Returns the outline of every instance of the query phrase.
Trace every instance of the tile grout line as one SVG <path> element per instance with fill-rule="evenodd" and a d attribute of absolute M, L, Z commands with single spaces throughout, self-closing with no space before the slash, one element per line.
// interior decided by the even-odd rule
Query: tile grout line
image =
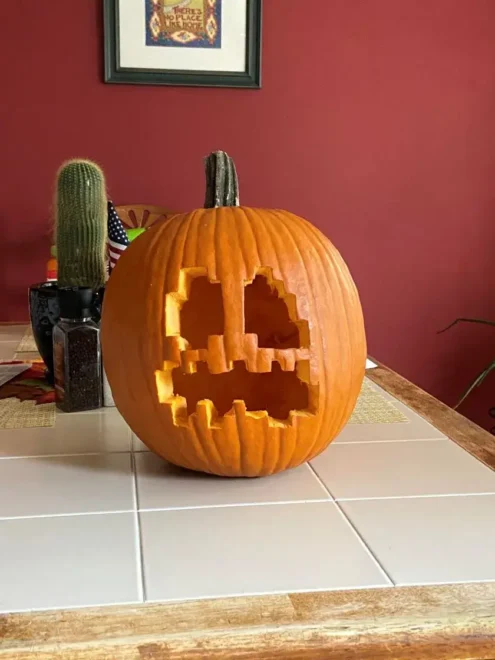
<path fill-rule="evenodd" d="M 66 453 L 44 454 L 31 454 L 11 456 L 0 456 L 0 461 L 31 459 L 70 458 L 75 457 L 98 456 L 105 456 L 119 454 L 127 454 L 131 453 L 131 449 L 120 449 L 118 450 L 111 450 L 103 452 L 82 452 Z"/>
<path fill-rule="evenodd" d="M 179 511 L 212 509 L 235 508 L 260 507 L 274 506 L 299 505 L 318 503 L 324 503 L 329 501 L 328 497 L 321 497 L 321 498 L 298 500 L 270 500 L 257 502 L 253 501 L 239 502 L 223 504 L 214 504 L 200 505 L 168 506 L 148 508 L 140 508 L 139 511 L 144 513 L 162 511 Z"/>
<path fill-rule="evenodd" d="M 361 440 L 340 440 L 336 439 L 332 444 L 332 446 L 349 446 L 361 444 L 385 444 L 400 443 L 423 442 L 444 442 L 451 439 L 446 436 L 441 437 L 429 438 L 407 438 L 403 439 Z"/>
<path fill-rule="evenodd" d="M 380 570 L 386 579 L 390 582 L 391 586 L 396 586 L 395 582 L 385 569 L 382 564 L 361 535 L 356 527 L 352 522 L 347 516 L 337 501 L 335 501 L 336 506 L 340 514 L 344 520 L 351 529 L 355 534 L 363 546 L 368 552 L 375 562 L 377 566 Z"/>
<path fill-rule="evenodd" d="M 134 449 L 131 443 L 131 449 L 117 449 L 105 451 L 81 452 L 64 452 L 44 454 L 32 454 L 5 456 L 0 455 L 0 461 L 30 459 L 41 459 L 65 457 L 100 456 L 128 453 L 151 453 L 147 449 Z M 351 446 L 361 444 L 388 444 L 399 443 L 422 442 L 443 442 L 447 441 L 451 442 L 450 438 L 446 436 L 442 438 L 416 439 L 390 440 L 386 440 L 340 441 L 336 440 L 333 444 L 335 446 Z"/>
<path fill-rule="evenodd" d="M 78 517 L 100 515 L 117 515 L 133 513 L 134 509 L 125 509 L 121 510 L 93 511 L 83 511 L 56 513 L 26 515 L 6 516 L 0 516 L 0 522 L 15 520 L 25 520 L 38 519 L 53 518 Z"/>
<path fill-rule="evenodd" d="M 141 513 L 166 512 L 213 509 L 259 507 L 295 505 L 334 502 L 338 507 L 340 502 L 362 502 L 392 500 L 444 499 L 449 498 L 493 497 L 495 492 L 484 492 L 480 493 L 465 493 L 399 496 L 348 498 L 340 498 L 336 499 L 331 495 L 330 497 L 301 500 L 273 500 L 258 502 L 244 502 L 221 504 L 197 505 L 151 507 L 137 509 Z M 118 515 L 130 513 L 135 513 L 136 509 L 123 509 L 99 511 L 78 511 L 72 512 L 6 516 L 0 514 L 0 522 L 15 520 L 22 520 L 67 517 L 72 517 L 102 515 Z M 327 495 L 329 490 L 325 488 Z"/>
<path fill-rule="evenodd" d="M 138 577 L 138 593 L 139 597 L 143 603 L 146 602 L 146 591 L 144 569 L 143 548 L 141 530 L 141 524 L 139 510 L 138 490 L 137 485 L 137 473 L 135 457 L 133 452 L 131 450 L 130 457 L 133 480 L 133 490 L 135 529 L 135 541 L 136 557 Z"/>
<path fill-rule="evenodd" d="M 436 499 L 445 498 L 468 497 L 487 497 L 495 495 L 495 491 L 484 491 L 482 492 L 457 492 L 421 494 L 409 495 L 372 496 L 352 497 L 341 497 L 336 499 L 336 502 L 353 502 L 395 500 Z"/>
<path fill-rule="evenodd" d="M 180 511 L 229 508 L 235 508 L 294 505 L 298 505 L 329 502 L 328 497 L 322 498 L 307 500 L 284 500 L 278 501 L 274 500 L 263 502 L 244 502 L 224 504 L 197 505 L 175 506 L 167 506 L 151 508 L 145 508 L 137 509 L 139 513 Z M 100 511 L 91 511 L 60 513 L 8 516 L 0 516 L 0 521 L 33 519 L 67 517 L 122 514 L 129 513 L 134 513 L 136 509 L 128 509 Z"/>
<path fill-rule="evenodd" d="M 344 512 L 330 490 L 320 477 L 312 465 L 308 462 L 307 464 L 313 474 L 324 490 L 328 493 L 344 521 L 354 533 L 358 540 L 372 558 L 382 574 L 387 579 L 391 586 L 395 586 L 395 584 L 391 577 L 384 568 L 380 562 L 352 522 L 345 514 Z"/>

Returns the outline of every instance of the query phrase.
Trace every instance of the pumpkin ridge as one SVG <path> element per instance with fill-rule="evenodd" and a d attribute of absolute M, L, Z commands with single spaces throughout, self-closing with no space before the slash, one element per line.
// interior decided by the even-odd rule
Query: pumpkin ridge
<path fill-rule="evenodd" d="M 222 339 L 223 347 L 223 352 L 227 357 L 230 353 L 227 336 L 234 330 L 228 325 L 231 315 L 238 316 L 232 303 L 237 301 L 238 310 L 242 315 L 243 307 L 243 290 L 238 282 L 236 294 L 226 288 L 227 276 L 229 272 L 237 272 L 234 257 L 235 251 L 230 243 L 225 246 L 221 236 L 233 236 L 229 233 L 230 225 L 230 207 L 220 207 L 214 212 L 217 220 L 217 236 L 218 242 L 215 247 L 218 267 L 217 277 L 222 284 L 222 294 L 224 302 L 224 335 Z M 238 473 L 242 473 L 243 451 L 239 437 L 232 433 L 231 424 L 222 424 L 229 441 L 225 443 L 223 455 L 233 449 L 233 444 L 237 445 L 237 450 L 235 458 L 236 464 L 235 468 Z M 232 370 L 233 366 L 232 360 L 228 359 L 228 369 Z M 219 442 L 222 447 L 224 443 Z"/>
<path fill-rule="evenodd" d="M 324 290 L 326 296 L 330 296 L 332 301 L 329 306 L 332 311 L 339 308 L 338 302 L 341 298 L 341 290 L 344 283 L 339 273 L 335 273 L 335 261 L 341 256 L 329 240 L 327 245 L 322 243 L 315 245 L 315 240 L 311 240 L 312 247 L 314 248 L 316 260 L 318 264 L 316 276 L 317 280 L 325 282 Z M 307 460 L 319 451 L 315 447 L 321 451 L 336 434 L 334 431 L 339 420 L 340 423 L 339 410 L 336 406 L 325 408 L 318 431 L 314 436 L 314 441 L 303 458 Z M 309 224 L 305 221 L 301 224 L 298 217 L 294 217 L 288 213 L 286 218 L 295 228 L 294 232 L 298 237 L 302 236 L 306 241 L 308 237 L 306 231 Z M 327 394 L 323 394 L 324 399 L 328 397 L 332 391 L 339 389 L 334 380 L 333 373 L 327 372 L 325 382 L 320 385 L 325 388 Z M 338 323 L 335 328 L 338 333 L 337 339 L 327 338 L 334 344 L 336 340 L 339 346 L 347 345 L 346 338 L 347 334 L 342 328 L 342 324 Z M 321 347 L 319 360 L 323 360 L 325 356 L 323 345 L 324 339 L 320 332 L 321 340 Z M 302 255 L 306 271 L 309 272 L 306 256 L 308 252 L 304 251 Z M 327 436 L 321 437 L 321 429 L 331 430 Z M 319 231 L 315 228 L 314 235 L 320 237 Z M 345 330 L 347 330 L 348 323 L 346 318 Z"/>
<path fill-rule="evenodd" d="M 232 410 L 234 414 L 236 433 L 238 439 L 240 452 L 240 467 L 243 474 L 250 476 L 246 468 L 245 451 L 244 451 L 246 444 L 246 431 L 245 426 L 249 421 L 245 414 L 246 408 L 244 401 L 238 401 L 233 403 Z M 242 419 L 242 415 L 244 412 L 244 419 Z"/>
<path fill-rule="evenodd" d="M 284 444 L 277 467 L 280 471 L 286 469 L 292 463 L 293 457 L 297 449 L 297 439 L 295 433 L 286 428 L 280 431 Z M 287 275 L 285 269 L 282 264 L 279 256 L 280 246 L 277 234 L 274 230 L 273 216 L 269 222 L 264 223 L 265 228 L 270 240 L 271 250 L 275 258 L 279 274 L 283 281 L 287 279 Z M 291 443 L 290 449 L 286 446 Z M 308 383 L 308 394 L 310 385 Z"/>
<path fill-rule="evenodd" d="M 261 264 L 261 259 L 257 235 L 254 229 L 250 215 L 253 210 L 242 207 L 246 227 L 248 228 L 251 234 L 254 245 L 255 254 L 252 261 L 249 265 L 249 269 L 247 276 L 254 279 L 256 275 L 256 263 Z M 263 427 L 263 439 L 261 453 L 261 460 L 260 462 L 262 471 L 265 467 L 267 458 L 267 452 L 268 442 L 270 442 L 270 433 L 274 433 L 269 429 L 268 417 Z M 278 437 L 278 444 L 277 455 L 280 455 L 280 431 Z M 273 471 L 276 466 L 276 463 L 270 466 Z"/>
<path fill-rule="evenodd" d="M 213 239 L 214 243 L 214 262 L 215 266 L 214 279 L 215 281 L 219 281 L 219 269 L 218 265 L 219 253 L 220 233 L 219 228 L 219 220 L 216 212 L 212 216 L 214 223 Z"/>
<path fill-rule="evenodd" d="M 274 251 L 281 254 L 285 257 L 285 251 L 280 249 L 282 244 L 280 231 L 280 227 L 287 232 L 284 221 L 284 213 L 271 212 L 271 222 L 268 223 Z M 313 400 L 308 402 L 310 415 L 316 419 L 318 418 L 319 402 L 319 394 L 315 399 L 311 394 L 315 384 L 311 382 L 311 378 L 305 383 L 308 391 L 308 397 Z M 295 458 L 298 454 L 299 447 L 298 438 L 298 433 L 295 432 L 292 439 L 292 449 L 286 463 L 279 469 L 286 469 L 293 466 Z M 310 366 L 314 355 L 312 340 L 310 335 L 307 349 L 308 357 L 297 360 L 294 365 L 294 371 L 299 372 L 300 367 L 306 360 Z M 284 257 L 283 259 L 278 258 L 279 264 L 280 274 L 283 280 L 288 279 L 288 274 L 293 266 L 292 259 L 288 263 Z M 293 290 L 286 292 L 295 296 L 295 318 L 291 321 L 306 320 L 306 315 L 300 310 L 299 298 Z M 303 422 L 301 415 L 304 411 L 298 410 L 294 410 L 290 412 L 290 417 L 293 422 L 295 430 L 299 428 Z M 295 252 L 300 262 L 300 252 L 296 248 Z M 310 289 L 309 282 L 306 278 L 309 293 Z M 304 380 L 298 374 L 299 379 L 304 382 Z M 319 388 L 319 382 L 315 385 Z M 289 437 L 291 433 L 286 433 Z M 314 410 L 311 411 L 312 406 Z"/>
<path fill-rule="evenodd" d="M 366 358 L 367 353 L 366 346 L 366 336 L 359 337 L 350 321 L 350 307 L 351 303 L 354 310 L 358 308 L 362 318 L 362 307 L 358 292 L 354 282 L 351 277 L 349 269 L 344 259 L 341 256 L 341 263 L 338 264 L 339 271 L 341 272 L 346 284 L 346 296 L 342 295 L 342 304 L 345 311 L 348 332 L 350 337 L 348 344 L 348 348 L 351 359 L 351 364 L 357 364 L 359 357 L 356 349 L 362 350 L 362 366 L 361 385 L 364 378 Z M 354 401 L 350 400 L 347 407 L 347 417 L 342 410 L 341 430 L 353 412 L 359 393 L 358 391 Z M 362 320 L 364 329 L 364 317 Z"/>
<path fill-rule="evenodd" d="M 201 212 L 197 213 L 199 218 L 196 237 L 196 246 L 194 260 L 194 264 L 201 264 L 201 259 L 200 255 L 201 253 L 201 239 L 200 241 L 201 233 Z M 208 265 L 205 261 L 205 266 L 208 273 Z"/>
<path fill-rule="evenodd" d="M 236 425 L 239 448 L 239 462 L 242 473 L 246 473 L 246 454 L 249 450 L 249 447 L 245 446 L 245 435 L 242 421 L 238 412 L 239 407 L 234 401 L 233 407 Z M 244 278 L 242 278 L 242 288 L 240 289 L 241 309 L 242 322 L 243 326 L 242 331 L 245 332 L 244 303 L 244 281 L 246 277 L 246 261 L 243 249 L 243 240 L 242 242 L 239 232 L 238 223 L 235 218 L 232 223 L 228 223 L 232 225 L 232 237 L 237 247 L 238 247 L 243 264 Z M 228 216 L 226 210 L 224 210 L 224 217 Z"/>
<path fill-rule="evenodd" d="M 338 338 L 339 346 L 344 347 L 348 354 L 348 363 L 355 366 L 357 359 L 353 350 L 355 342 L 351 336 L 352 328 L 349 319 L 349 307 L 346 296 L 343 295 L 343 288 L 348 292 L 350 285 L 354 293 L 356 291 L 346 264 L 342 257 L 328 238 L 309 222 L 305 221 L 305 227 L 310 230 L 311 241 L 318 255 L 322 274 L 327 278 L 327 285 L 326 290 L 332 293 L 335 308 L 344 308 L 345 320 L 345 331 Z M 336 428 L 340 432 L 351 414 L 359 392 L 359 388 L 354 397 L 350 396 L 344 405 L 335 409 L 331 419 L 332 428 Z M 355 378 L 354 374 L 346 371 L 345 376 L 348 383 L 348 390 L 352 392 L 355 388 L 354 384 Z M 311 456 L 311 452 L 319 453 L 321 442 L 319 446 L 316 441 L 307 455 L 306 460 Z M 352 296 L 352 307 L 360 307 L 359 298 Z M 326 268 L 323 260 L 322 253 L 330 257 Z M 334 249 L 335 253 L 329 254 L 326 242 Z M 338 281 L 338 287 L 332 286 L 332 281 Z M 297 219 L 292 219 L 293 224 L 298 224 Z M 345 341 L 345 336 L 349 336 L 349 340 Z M 328 266 L 332 267 L 329 275 Z M 363 361 L 363 376 L 364 374 L 364 359 Z M 339 299 L 334 299 L 336 294 Z"/>
<path fill-rule="evenodd" d="M 280 236 L 277 230 L 277 225 L 280 221 L 276 214 L 270 211 L 269 216 L 262 224 L 268 236 L 272 255 L 276 262 L 277 276 L 273 272 L 274 268 L 270 268 L 273 279 L 281 279 L 285 294 L 295 295 L 295 319 L 289 312 L 289 316 L 292 322 L 305 320 L 304 316 L 300 311 L 299 301 L 294 291 L 285 288 L 284 283 L 291 269 L 291 263 L 286 263 L 284 250 L 280 250 L 281 245 Z M 278 430 L 281 446 L 279 458 L 276 465 L 276 471 L 279 472 L 293 466 L 298 447 L 298 431 L 302 422 L 300 415 L 301 410 L 294 410 L 289 413 L 289 424 L 282 427 Z M 311 385 L 299 376 L 299 367 L 306 359 L 311 363 L 311 347 L 303 348 L 301 343 L 299 348 L 294 350 L 293 358 L 294 362 L 293 369 L 296 373 L 299 380 L 305 383 L 309 397 Z M 283 299 L 288 311 L 289 306 L 283 295 L 279 292 L 280 298 Z M 299 353 L 308 351 L 308 357 L 303 359 Z M 275 351 L 274 361 L 279 361 L 277 357 L 278 351 Z M 310 411 L 311 417 L 316 414 Z"/>
<path fill-rule="evenodd" d="M 332 261 L 332 266 L 335 276 L 339 279 L 341 286 L 339 287 L 340 301 L 345 313 L 347 334 L 351 335 L 354 330 L 350 322 L 349 313 L 350 302 L 352 307 L 362 309 L 357 289 L 350 275 L 349 269 L 343 257 L 339 254 L 339 259 L 334 258 Z M 355 403 L 351 407 L 352 399 L 350 399 L 346 406 L 341 408 L 339 424 L 341 430 L 352 413 Z M 318 232 L 317 228 L 307 222 L 315 242 L 325 251 L 324 240 L 329 241 L 326 237 Z M 358 359 L 355 350 L 357 342 L 351 339 L 346 344 L 351 364 L 356 364 Z M 363 377 L 366 357 L 366 349 L 363 359 Z M 343 296 L 343 289 L 345 285 L 347 295 Z M 353 374 L 348 374 L 351 382 L 353 379 Z M 351 295 L 349 303 L 349 293 Z M 362 344 L 361 340 L 358 344 Z"/>
<path fill-rule="evenodd" d="M 211 469 L 211 464 L 215 465 L 217 470 L 222 468 L 223 460 L 214 441 L 212 429 L 210 425 L 204 423 L 204 418 L 195 414 L 188 417 L 188 422 L 197 443 L 200 447 L 204 464 L 204 468 L 208 473 Z M 217 451 L 210 452 L 210 448 Z"/>
<path fill-rule="evenodd" d="M 246 474 L 246 459 L 245 454 L 249 447 L 244 447 L 245 441 L 245 435 L 240 414 L 238 414 L 239 410 L 239 405 L 234 402 L 232 406 L 234 413 L 237 439 L 239 443 L 239 463 L 243 474 Z M 243 262 L 244 278 L 242 278 L 241 301 L 242 299 L 241 307 L 242 323 L 245 327 L 244 308 L 244 281 L 246 274 L 246 262 L 245 260 L 236 220 L 234 218 L 234 222 L 231 223 L 233 228 L 232 232 L 235 236 L 236 243 L 240 253 Z M 243 327 L 243 332 L 245 332 Z"/>
<path fill-rule="evenodd" d="M 147 353 L 150 352 L 150 343 L 148 339 L 142 335 L 142 329 L 138 330 L 138 340 L 135 346 L 135 350 L 137 354 L 137 365 L 143 364 L 143 360 L 147 357 Z M 160 248 L 160 236 L 163 230 L 163 227 L 158 227 L 155 231 L 154 235 L 152 235 L 150 245 L 147 245 L 147 250 L 142 250 L 145 254 L 146 258 L 151 251 L 152 257 L 156 255 Z M 149 380 L 143 374 L 143 386 L 147 392 L 150 403 L 152 408 L 156 407 L 153 401 L 155 395 L 154 390 L 150 385 Z M 136 403 L 137 393 L 133 386 L 132 379 L 126 379 L 126 383 L 128 393 L 128 397 Z M 139 297 L 139 306 L 144 299 L 144 314 L 147 314 L 146 298 Z M 137 242 L 129 247 L 129 251 L 135 245 L 138 249 L 142 246 Z M 154 270 L 150 275 L 148 272 L 148 280 L 153 280 Z M 141 289 L 145 289 L 144 283 L 140 282 L 137 284 Z M 112 274 L 112 278 L 118 275 L 118 271 Z M 123 350 L 120 355 L 126 355 L 127 351 Z M 111 286 L 114 283 L 113 278 L 109 280 Z M 155 263 L 154 258 L 150 263 Z M 126 258 L 132 254 L 128 253 Z M 164 287 L 164 281 L 162 277 L 163 285 Z"/>
<path fill-rule="evenodd" d="M 262 258 L 259 251 L 256 227 L 258 220 L 254 211 L 249 207 L 241 207 L 245 226 L 248 227 L 252 238 L 252 242 L 255 252 L 251 262 L 246 265 L 246 276 L 244 284 L 246 286 L 248 282 L 253 281 L 262 262 Z M 265 469 L 266 453 L 266 449 L 274 431 L 270 428 L 268 415 L 260 425 L 258 432 L 263 438 L 262 442 L 261 469 Z M 276 449 L 276 454 L 278 457 L 279 449 Z"/>
<path fill-rule="evenodd" d="M 305 223 L 305 229 L 311 228 L 311 242 L 319 259 L 322 276 L 326 276 L 327 284 L 326 290 L 331 293 L 334 309 L 339 309 L 339 303 L 343 303 L 342 288 L 347 284 L 339 268 L 336 268 L 336 263 L 340 255 L 330 241 L 327 242 L 335 252 L 329 253 L 328 247 L 323 242 L 322 237 L 326 239 L 317 229 L 312 227 L 310 223 Z M 350 415 L 349 405 L 347 401 L 345 406 L 335 407 L 328 423 L 332 429 L 336 429 L 335 436 L 340 431 Z M 348 352 L 348 362 L 353 363 L 352 354 L 349 348 L 350 342 L 345 340 L 350 330 L 348 313 L 345 309 L 345 331 L 343 332 L 340 323 L 338 327 L 339 333 L 337 339 L 339 346 Z M 317 439 L 307 452 L 306 461 L 325 446 L 325 438 L 318 443 Z M 348 380 L 348 389 L 351 389 L 353 377 L 348 371 L 341 377 Z M 327 256 L 327 268 L 321 252 Z M 334 382 L 331 389 L 335 387 Z"/>
<path fill-rule="evenodd" d="M 309 318 L 317 318 L 316 307 L 313 293 L 303 253 L 301 250 L 294 234 L 285 222 L 285 218 L 286 212 L 280 211 L 273 211 L 272 214 L 279 226 L 279 230 L 283 231 L 292 244 L 298 257 L 300 264 L 304 266 L 301 270 L 304 271 L 304 277 L 306 281 L 306 289 L 308 293 L 308 307 L 310 307 Z M 322 423 L 323 411 L 320 410 L 321 406 L 321 393 L 320 391 L 321 383 L 310 383 L 308 385 L 308 389 L 316 386 L 318 388 L 316 400 L 316 410 L 317 428 L 319 434 Z M 321 349 L 315 346 L 315 329 L 310 327 L 310 371 L 311 369 L 311 363 L 315 358 L 315 352 L 322 353 Z M 290 465 L 297 451 L 297 444 L 293 450 L 291 459 L 287 465 Z M 296 299 L 297 306 L 298 318 L 304 318 L 298 307 L 298 302 Z M 285 269 L 280 273 L 284 280 L 287 276 Z M 321 343 L 321 334 L 317 332 L 318 337 Z"/>
<path fill-rule="evenodd" d="M 270 426 L 269 418 L 267 415 L 266 424 L 263 423 L 262 431 L 263 435 L 263 461 L 262 465 L 265 466 L 266 457 L 268 448 L 272 449 L 273 455 L 270 471 L 275 472 L 282 449 L 280 440 L 281 430 L 278 428 Z M 253 235 L 257 253 L 257 265 L 253 268 L 253 272 L 249 273 L 249 277 L 254 279 L 256 275 L 263 263 L 264 259 L 259 248 L 259 230 L 266 233 L 266 228 L 255 209 L 248 207 L 243 207 L 244 214 L 246 217 L 251 231 Z M 267 241 L 261 241 L 266 250 Z M 278 439 L 274 443 L 274 435 Z"/>
<path fill-rule="evenodd" d="M 343 284 L 342 279 L 335 271 L 335 259 L 333 253 L 327 265 L 331 267 L 331 274 L 327 275 L 328 290 L 332 297 L 334 309 L 339 309 L 339 304 L 342 300 L 342 294 L 341 289 Z M 329 422 L 333 429 L 338 429 L 337 433 L 341 430 L 343 417 L 342 411 L 347 412 L 348 404 L 345 406 L 341 406 L 333 409 L 333 413 Z M 311 237 L 311 241 L 314 247 L 320 263 L 320 270 L 325 273 L 324 261 L 320 249 L 324 249 L 325 254 L 328 255 L 328 250 L 323 248 L 316 238 L 316 231 Z M 344 341 L 347 333 L 343 333 L 339 323 L 339 336 L 336 338 L 342 350 L 348 351 L 348 346 L 349 342 Z M 320 444 L 318 444 L 316 437 L 316 442 L 308 449 L 306 458 L 317 452 L 322 443 L 320 438 Z M 349 328 L 347 310 L 345 312 L 345 324 L 347 331 Z M 347 380 L 350 386 L 348 371 L 341 377 Z M 338 286 L 331 286 L 336 281 Z"/>
<path fill-rule="evenodd" d="M 198 265 L 197 255 L 199 243 L 198 237 L 199 229 L 199 225 L 201 221 L 201 212 L 193 211 L 189 216 L 190 220 L 183 252 L 182 264 L 182 268 L 186 268 L 188 264 Z"/>
<path fill-rule="evenodd" d="M 160 298 L 165 299 L 165 289 L 175 291 L 179 290 L 179 283 L 178 278 L 184 262 L 184 250 L 191 222 L 191 214 L 181 216 L 177 217 L 175 232 L 171 241 L 168 241 L 167 249 L 164 255 L 160 255 L 166 265 L 162 281 L 164 286 L 160 287 L 161 293 Z M 183 438 L 183 431 L 175 438 L 171 438 L 171 444 L 176 455 L 180 457 L 177 463 L 187 468 L 194 467 L 184 450 L 188 449 L 187 444 L 182 442 Z M 158 417 L 161 421 L 162 433 L 168 435 L 168 426 L 162 413 L 163 405 L 159 400 L 156 391 L 156 380 L 153 391 L 154 399 Z M 162 331 L 162 361 L 163 359 L 165 330 L 165 306 L 163 306 L 163 317 L 161 325 Z M 166 255 L 171 255 L 169 259 L 162 258 Z M 169 374 L 170 379 L 172 379 L 171 370 Z M 151 310 L 151 317 L 153 314 L 153 310 Z M 161 367 L 163 371 L 163 361 Z"/>
<path fill-rule="evenodd" d="M 236 218 L 233 223 L 234 229 L 242 258 L 244 266 L 244 287 L 250 278 L 250 272 L 253 265 L 249 257 L 248 245 L 246 245 L 243 239 L 246 226 L 250 227 L 248 216 L 247 216 L 245 207 L 238 207 L 237 214 L 242 214 L 240 218 Z"/>
<path fill-rule="evenodd" d="M 246 220 L 246 225 L 249 229 L 253 240 L 255 250 L 255 254 L 253 259 L 253 263 L 249 267 L 249 271 L 246 275 L 250 278 L 256 276 L 256 262 L 261 265 L 261 259 L 260 252 L 257 235 L 253 227 L 252 221 L 248 212 L 252 212 L 252 209 L 246 209 L 246 207 L 242 207 L 243 213 Z"/>
<path fill-rule="evenodd" d="M 207 420 L 206 407 L 200 406 L 193 415 L 188 416 L 187 426 L 191 431 L 196 441 L 201 448 L 204 457 L 206 457 L 206 467 L 205 471 L 211 472 L 214 465 L 217 472 L 222 470 L 225 463 L 225 457 L 223 456 L 212 427 Z M 195 257 L 193 263 L 194 267 L 203 262 L 203 257 L 201 256 L 202 234 L 202 229 L 215 233 L 217 225 L 216 213 L 211 213 L 204 227 L 201 224 L 204 214 L 202 208 L 192 212 L 197 222 L 193 225 L 196 231 L 191 239 L 195 241 Z M 206 258 L 204 261 L 207 276 L 209 280 L 218 278 L 215 271 L 215 278 L 211 277 L 211 270 L 208 266 Z M 209 229 L 213 224 L 213 230 Z M 187 264 L 192 263 L 188 259 Z"/>
<path fill-rule="evenodd" d="M 148 276 L 146 285 L 151 286 L 154 280 L 159 290 L 156 297 L 165 299 L 166 268 L 162 253 L 162 242 L 161 237 L 165 230 L 163 226 L 148 231 L 155 232 L 151 237 L 150 245 L 144 255 L 145 259 L 149 259 L 149 263 L 158 265 L 150 271 L 146 271 Z M 153 361 L 153 351 L 155 339 L 151 330 L 151 337 L 146 336 L 145 328 L 141 328 L 141 332 L 138 336 L 138 340 L 135 344 L 135 350 L 138 355 L 138 361 L 144 387 L 152 404 L 152 408 L 156 411 L 158 423 L 163 434 L 164 428 L 164 423 L 160 414 L 159 403 L 156 391 L 156 377 L 152 380 L 143 371 L 141 365 L 145 364 L 145 358 L 149 352 Z M 163 353 L 164 347 L 163 336 L 165 332 L 165 309 L 163 308 L 160 315 L 161 336 L 157 338 L 157 352 L 160 357 L 160 363 L 153 366 L 163 370 Z M 148 301 L 144 295 L 144 315 L 154 314 L 154 299 L 152 296 Z M 168 454 L 171 460 L 177 460 L 175 445 Z M 174 230 L 174 240 L 180 224 L 176 220 L 171 226 Z M 166 254 L 168 254 L 169 246 L 167 241 Z M 140 392 L 139 383 L 136 391 Z M 133 386 L 132 379 L 129 386 Z M 146 287 L 143 287 L 143 295 Z M 179 454 L 179 459 L 183 458 Z"/>
<path fill-rule="evenodd" d="M 256 236 L 256 244 L 263 246 L 263 250 L 264 254 L 259 254 L 259 261 L 260 267 L 265 263 L 271 263 L 273 244 L 267 228 L 266 223 L 262 221 L 255 209 L 249 207 L 244 210 L 249 217 L 252 229 Z M 275 455 L 275 463 L 274 472 L 280 471 L 279 466 L 284 454 L 284 444 L 283 440 L 285 436 L 286 431 L 278 427 L 271 431 L 268 423 L 266 429 L 266 437 L 265 446 L 268 444 L 275 434 L 278 441 L 278 448 Z M 258 242 L 258 234 L 262 234 L 261 241 Z M 267 259 L 267 252 L 270 252 L 270 254 Z"/>
<path fill-rule="evenodd" d="M 196 253 L 194 265 L 204 265 L 206 269 L 209 281 L 218 282 L 217 273 L 215 239 L 215 234 L 217 230 L 217 220 L 215 210 L 206 215 L 205 210 L 200 209 L 196 211 L 200 219 L 198 226 L 198 231 Z"/>
<path fill-rule="evenodd" d="M 277 214 L 285 231 L 294 244 L 299 254 L 307 280 L 308 290 L 312 293 L 310 298 L 312 308 L 311 317 L 319 319 L 319 310 L 315 298 L 313 284 L 309 276 L 310 271 L 306 257 L 309 251 L 301 250 L 300 243 L 301 237 L 305 238 L 305 233 L 306 227 L 305 223 L 299 222 L 299 217 L 292 218 L 290 213 L 278 211 Z M 312 443 L 303 456 L 303 462 L 306 461 L 311 454 L 322 432 L 322 429 L 332 428 L 334 422 L 335 410 L 329 415 L 329 407 L 325 407 L 318 418 L 317 428 L 314 434 Z M 325 398 L 325 391 L 331 392 L 332 388 L 331 377 L 327 374 L 324 383 L 319 382 L 318 387 L 324 389 L 323 395 L 320 388 L 318 393 L 319 405 L 320 403 L 320 398 Z M 321 332 L 318 330 L 319 345 L 314 347 L 318 354 L 318 363 L 324 360 L 325 352 L 323 347 L 324 339 Z M 333 297 L 334 295 L 331 278 L 327 278 L 325 292 Z M 317 275 L 325 274 L 325 270 L 322 266 L 322 262 L 319 254 L 318 254 L 320 265 L 319 270 L 324 272 Z"/>
<path fill-rule="evenodd" d="M 127 354 L 127 335 L 119 332 L 111 334 L 112 317 L 116 316 L 115 321 L 116 327 L 121 321 L 109 305 L 114 289 L 126 288 L 129 275 L 121 260 L 117 265 L 108 284 L 103 309 L 102 332 L 103 353 L 106 357 L 106 362 L 109 381 L 112 388 L 115 388 L 112 365 L 115 364 L 116 376 L 115 380 L 122 380 L 124 398 L 134 401 L 135 397 L 134 392 L 127 378 L 123 377 L 122 370 L 123 365 L 122 360 L 117 357 Z M 126 252 L 126 263 L 139 264 L 139 258 L 144 249 L 137 241 Z M 142 298 L 139 294 L 142 285 L 142 281 L 136 281 L 136 286 L 138 290 L 137 303 L 141 302 Z M 130 319 L 130 324 L 134 323 L 131 314 L 133 310 L 125 309 L 126 320 Z M 119 404 L 120 392 L 114 396 L 117 404 Z M 133 359 L 130 355 L 129 360 L 133 369 Z M 133 430 L 137 435 L 136 428 L 132 423 Z M 107 345 L 112 349 L 107 353 Z M 112 351 L 115 346 L 117 351 Z M 107 343 L 107 332 L 109 336 Z"/>

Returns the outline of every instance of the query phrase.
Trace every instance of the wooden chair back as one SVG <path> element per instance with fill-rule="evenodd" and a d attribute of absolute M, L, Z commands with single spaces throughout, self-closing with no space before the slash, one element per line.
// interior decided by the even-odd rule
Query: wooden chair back
<path fill-rule="evenodd" d="M 165 219 L 177 214 L 178 212 L 159 206 L 130 204 L 132 205 L 120 205 L 115 207 L 118 215 L 126 228 L 148 228 L 154 224 L 159 220 Z"/>

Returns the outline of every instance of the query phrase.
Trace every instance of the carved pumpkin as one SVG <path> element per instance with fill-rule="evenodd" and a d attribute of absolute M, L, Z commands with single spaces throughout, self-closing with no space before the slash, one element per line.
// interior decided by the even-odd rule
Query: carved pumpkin
<path fill-rule="evenodd" d="M 326 237 L 307 221 L 285 211 L 238 207 L 236 169 L 226 155 L 218 151 L 207 159 L 207 208 L 175 216 L 151 228 L 125 251 L 107 284 L 102 321 L 102 338 L 105 367 L 116 405 L 136 435 L 154 452 L 178 466 L 225 476 L 262 476 L 297 466 L 320 453 L 342 429 L 353 409 L 364 377 L 366 350 L 362 312 L 356 288 L 342 257 Z"/>

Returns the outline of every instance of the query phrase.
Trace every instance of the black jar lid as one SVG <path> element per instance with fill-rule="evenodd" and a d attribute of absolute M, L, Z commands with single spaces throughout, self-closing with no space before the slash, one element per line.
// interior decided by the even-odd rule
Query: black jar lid
<path fill-rule="evenodd" d="M 58 291 L 58 296 L 60 312 L 60 318 L 75 319 L 90 318 L 92 315 L 92 310 L 94 291 L 92 288 L 84 287 L 61 287 Z"/>

